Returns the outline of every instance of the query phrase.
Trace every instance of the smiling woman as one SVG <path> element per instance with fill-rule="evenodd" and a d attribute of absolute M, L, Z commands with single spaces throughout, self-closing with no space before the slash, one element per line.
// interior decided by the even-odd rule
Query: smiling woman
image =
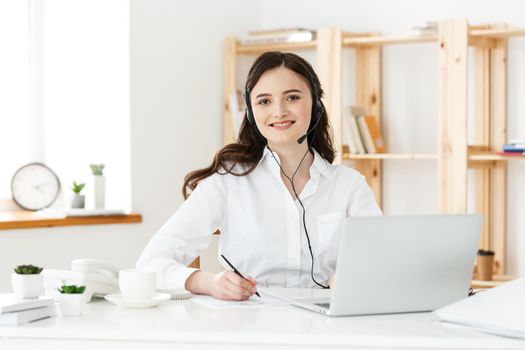
<path fill-rule="evenodd" d="M 318 77 L 309 63 L 294 53 L 268 52 L 260 56 L 251 67 L 245 88 L 246 117 L 241 125 L 238 141 L 220 149 L 209 167 L 191 172 L 186 176 L 183 191 L 187 200 L 151 240 L 136 263 L 139 269 L 157 272 L 158 288 L 185 288 L 195 293 L 208 294 L 220 299 L 245 300 L 256 293 L 256 286 L 327 288 L 328 282 L 334 275 L 336 260 L 336 249 L 329 244 L 316 244 L 329 241 L 326 235 L 338 235 L 319 225 L 326 216 L 342 219 L 346 216 L 381 215 L 373 194 L 362 175 L 348 167 L 332 164 L 335 157 L 327 114 L 321 99 L 323 92 Z M 212 233 L 218 229 L 222 232 L 219 237 L 220 254 L 224 254 L 239 271 L 231 271 L 223 260 L 219 260 L 226 270 L 216 274 L 185 267 L 209 244 Z"/>

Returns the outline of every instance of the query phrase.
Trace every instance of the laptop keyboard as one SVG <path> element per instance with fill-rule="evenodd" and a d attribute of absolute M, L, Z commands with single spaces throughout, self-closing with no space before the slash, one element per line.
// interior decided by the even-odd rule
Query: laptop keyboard
<path fill-rule="evenodd" d="M 329 309 L 330 305 L 330 303 L 316 303 L 315 305 L 328 309 Z"/>

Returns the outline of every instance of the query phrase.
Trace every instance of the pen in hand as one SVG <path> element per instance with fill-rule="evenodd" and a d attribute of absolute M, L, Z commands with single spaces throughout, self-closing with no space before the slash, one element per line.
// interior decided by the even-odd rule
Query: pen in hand
<path fill-rule="evenodd" d="M 234 273 L 235 273 L 239 276 L 245 280 L 247 280 L 235 267 L 231 264 L 225 256 L 221 254 L 221 256 L 228 265 L 233 269 Z M 256 290 L 255 294 L 259 297 L 261 296 L 259 294 Z"/>

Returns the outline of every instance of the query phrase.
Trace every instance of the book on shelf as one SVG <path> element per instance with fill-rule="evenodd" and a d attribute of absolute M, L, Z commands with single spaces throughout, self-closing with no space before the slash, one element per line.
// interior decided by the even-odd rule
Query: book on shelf
<path fill-rule="evenodd" d="M 374 116 L 366 115 L 363 107 L 357 106 L 350 107 L 352 116 L 354 117 L 358 136 L 355 137 L 359 139 L 364 149 L 364 153 L 385 153 L 385 146 L 378 123 Z"/>
<path fill-rule="evenodd" d="M 437 29 L 438 27 L 438 22 L 436 21 L 425 21 L 423 22 L 412 26 L 413 29 Z"/>
<path fill-rule="evenodd" d="M 359 154 L 364 153 L 364 148 L 361 144 L 359 148 L 358 144 L 360 137 L 358 133 L 357 127 L 357 123 L 354 116 L 351 113 L 350 107 L 343 108 L 343 118 L 342 122 L 343 130 L 343 144 L 348 146 L 349 152 L 351 154 Z"/>
<path fill-rule="evenodd" d="M 359 129 L 357 121 L 358 116 L 364 114 L 364 108 L 357 106 L 352 106 L 344 109 L 343 117 L 347 122 L 348 126 L 346 127 L 349 130 L 348 135 L 348 144 L 351 154 L 366 154 L 366 150 L 364 146 L 363 141 Z"/>
<path fill-rule="evenodd" d="M 273 44 L 280 43 L 291 43 L 308 42 L 316 39 L 316 31 L 300 29 L 299 30 L 284 31 L 265 34 L 253 35 L 247 37 L 240 40 L 241 45 Z"/>
<path fill-rule="evenodd" d="M 525 156 L 525 152 L 513 152 L 497 151 L 496 153 L 497 155 L 506 156 L 514 156 L 518 157 Z"/>
<path fill-rule="evenodd" d="M 509 143 L 503 145 L 503 151 L 506 152 L 512 152 L 521 153 L 525 152 L 525 143 Z"/>
<path fill-rule="evenodd" d="M 427 21 L 419 25 L 414 26 L 413 25 L 411 30 L 408 35 L 419 36 L 427 36 L 436 35 L 438 31 L 438 23 L 434 21 Z"/>
<path fill-rule="evenodd" d="M 41 307 L 18 311 L 5 313 L 0 314 L 0 326 L 16 326 L 30 322 L 50 317 L 56 315 L 56 309 L 55 304 Z"/>
<path fill-rule="evenodd" d="M 234 134 L 236 138 L 238 134 L 245 114 L 244 102 L 243 101 L 242 92 L 238 90 L 231 92 L 229 99 L 230 108 L 232 123 L 234 130 Z"/>
<path fill-rule="evenodd" d="M 372 154 L 377 153 L 370 131 L 369 131 L 365 120 L 365 116 L 361 114 L 357 119 L 359 130 L 367 153 L 371 153 Z"/>
<path fill-rule="evenodd" d="M 370 153 L 384 153 L 385 149 L 384 142 L 380 130 L 379 126 L 375 117 L 370 115 L 364 115 L 357 120 L 360 121 L 360 127 L 363 128 L 363 132 L 365 135 L 367 142 L 371 144 L 371 148 L 375 151 Z"/>

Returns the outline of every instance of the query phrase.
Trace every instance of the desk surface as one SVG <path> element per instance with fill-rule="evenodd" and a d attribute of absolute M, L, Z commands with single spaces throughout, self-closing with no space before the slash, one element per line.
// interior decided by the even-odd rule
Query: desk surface
<path fill-rule="evenodd" d="M 115 306 L 104 300 L 97 300 L 87 305 L 84 316 L 55 317 L 18 327 L 0 327 L 0 344 L 9 348 L 74 349 L 169 349 L 208 349 L 237 349 L 256 348 L 288 349 L 301 347 L 316 348 L 357 348 L 378 349 L 382 348 L 399 349 L 429 348 L 434 349 L 525 349 L 525 341 L 488 335 L 441 323 L 433 313 L 424 313 L 332 318 L 290 306 L 275 306 L 252 309 L 216 309 L 208 308 L 191 300 L 170 301 L 156 308 L 146 309 L 128 309 Z"/>

